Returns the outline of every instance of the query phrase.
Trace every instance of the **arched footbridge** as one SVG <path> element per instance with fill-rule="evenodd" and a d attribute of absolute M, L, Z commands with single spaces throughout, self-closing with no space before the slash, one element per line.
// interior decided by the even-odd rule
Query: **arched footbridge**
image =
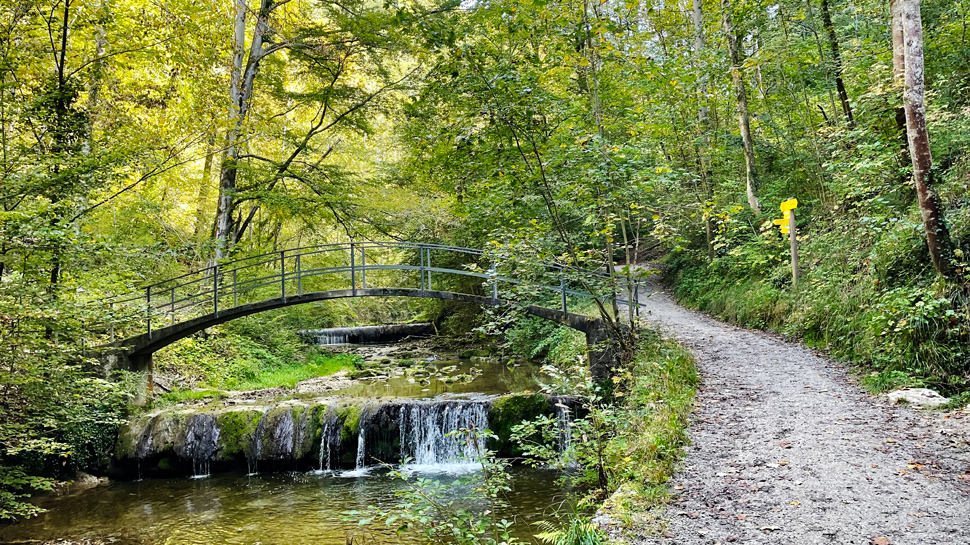
<path fill-rule="evenodd" d="M 112 366 L 151 372 L 153 353 L 170 344 L 212 326 L 265 311 L 314 302 L 358 297 L 405 297 L 450 300 L 486 306 L 506 306 L 525 297 L 535 303 L 518 305 L 528 314 L 560 323 L 585 333 L 590 350 L 590 363 L 594 376 L 606 376 L 614 358 L 601 345 L 610 336 L 601 318 L 570 312 L 570 305 L 590 296 L 589 287 L 595 285 L 622 304 L 629 304 L 613 290 L 604 291 L 610 277 L 603 272 L 577 269 L 550 263 L 517 261 L 505 263 L 491 261 L 484 251 L 470 248 L 407 242 L 358 242 L 291 249 L 229 261 L 149 285 L 137 291 L 105 300 L 106 311 L 118 321 L 141 324 L 131 336 L 111 343 L 115 349 L 107 354 Z M 633 285 L 631 291 L 635 306 L 640 285 Z"/>

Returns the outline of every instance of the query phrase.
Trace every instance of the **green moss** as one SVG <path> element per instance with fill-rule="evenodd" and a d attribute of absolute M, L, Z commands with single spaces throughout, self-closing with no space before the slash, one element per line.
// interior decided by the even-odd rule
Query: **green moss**
<path fill-rule="evenodd" d="M 244 410 L 221 413 L 215 417 L 220 431 L 219 440 L 219 450 L 217 454 L 217 460 L 228 460 L 245 456 L 263 413 L 257 410 Z"/>
<path fill-rule="evenodd" d="M 125 422 L 120 427 L 115 446 L 114 455 L 115 459 L 120 460 L 134 457 L 138 442 L 147 425 L 151 422 L 152 417 L 148 415 L 142 415 Z"/>
<path fill-rule="evenodd" d="M 501 457 L 516 457 L 524 455 L 519 445 L 510 441 L 512 434 L 512 428 L 523 421 L 532 420 L 542 415 L 552 415 L 553 411 L 546 397 L 541 394 L 513 394 L 498 399 L 493 402 L 489 416 L 489 428 L 498 437 L 492 447 Z"/>
<path fill-rule="evenodd" d="M 168 458 L 163 458 L 158 461 L 157 468 L 164 471 L 170 470 L 172 467 L 172 461 Z"/>
<path fill-rule="evenodd" d="M 337 409 L 338 419 L 343 422 L 341 430 L 341 443 L 345 443 L 356 439 L 359 433 L 359 422 L 361 414 L 361 408 L 355 405 L 344 405 Z"/>

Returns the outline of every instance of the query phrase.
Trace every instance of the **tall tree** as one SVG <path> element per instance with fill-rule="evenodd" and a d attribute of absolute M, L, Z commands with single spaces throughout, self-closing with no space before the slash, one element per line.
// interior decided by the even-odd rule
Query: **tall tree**
<path fill-rule="evenodd" d="M 745 160 L 746 180 L 746 194 L 749 207 L 757 214 L 761 214 L 760 203 L 757 195 L 758 183 L 753 141 L 751 133 L 747 94 L 745 83 L 741 69 L 741 65 L 737 34 L 735 29 L 733 7 L 731 0 L 722 0 L 722 23 L 727 43 L 730 63 L 730 70 L 733 81 L 737 106 L 740 133 L 742 140 Z"/>
<path fill-rule="evenodd" d="M 694 38 L 694 52 L 698 82 L 698 120 L 700 135 L 697 146 L 699 175 L 703 189 L 706 202 L 702 204 L 705 224 L 705 238 L 707 243 L 709 258 L 714 259 L 713 232 L 713 225 L 710 208 L 710 204 L 713 199 L 713 192 L 710 180 L 709 151 L 710 109 L 707 102 L 708 84 L 707 72 L 703 62 L 705 43 L 703 9 L 703 0 L 692 0 L 692 19 Z"/>
<path fill-rule="evenodd" d="M 273 12 L 287 1 L 260 0 L 256 22 L 250 42 L 249 53 L 245 52 L 247 15 L 249 10 L 248 0 L 234 0 L 234 32 L 230 95 L 229 123 L 220 175 L 219 193 L 214 228 L 215 260 L 221 259 L 228 250 L 231 229 L 239 161 L 242 144 L 241 140 L 251 103 L 257 73 L 263 60 L 270 55 L 288 46 L 286 42 L 267 42 L 266 38 L 270 32 L 269 19 Z"/>
<path fill-rule="evenodd" d="M 849 126 L 853 126 L 855 122 L 851 106 L 843 79 L 843 67 L 839 43 L 832 20 L 829 7 L 829 0 L 821 0 L 822 15 L 823 25 L 828 35 L 833 62 L 836 86 L 843 112 Z"/>
<path fill-rule="evenodd" d="M 892 0 L 891 6 L 893 37 L 894 74 L 896 81 L 902 76 L 904 109 L 906 122 L 906 133 L 913 170 L 913 178 L 929 251 L 934 268 L 940 275 L 947 276 L 951 273 L 952 245 L 938 197 L 933 186 L 932 158 L 927 127 L 925 96 L 925 73 L 921 9 L 919 0 Z"/>

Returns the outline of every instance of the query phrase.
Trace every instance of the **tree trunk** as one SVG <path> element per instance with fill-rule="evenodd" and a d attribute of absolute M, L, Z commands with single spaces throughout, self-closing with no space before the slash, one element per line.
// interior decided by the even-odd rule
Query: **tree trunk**
<path fill-rule="evenodd" d="M 198 240 L 202 235 L 203 230 L 206 223 L 205 220 L 207 207 L 207 203 L 209 199 L 212 169 L 213 165 L 215 138 L 216 136 L 214 131 L 210 131 L 207 143 L 207 150 L 205 158 L 201 180 L 200 180 L 194 229 L 194 237 Z"/>
<path fill-rule="evenodd" d="M 713 260 L 715 256 L 713 242 L 713 226 L 709 208 L 713 199 L 712 187 L 710 183 L 709 160 L 709 132 L 710 128 L 709 111 L 706 99 L 708 85 L 706 72 L 702 61 L 705 42 L 703 20 L 703 0 L 692 0 L 692 18 L 694 34 L 694 40 L 695 60 L 699 83 L 698 90 L 698 120 L 701 133 L 698 144 L 698 164 L 701 182 L 706 200 L 703 204 L 703 217 L 705 224 L 705 235 L 709 259 Z"/>
<path fill-rule="evenodd" d="M 739 123 L 739 127 L 743 143 L 746 171 L 746 193 L 749 206 L 756 214 L 760 214 L 760 203 L 757 197 L 757 174 L 748 108 L 747 97 L 744 80 L 740 68 L 740 60 L 738 48 L 738 41 L 733 22 L 733 8 L 730 0 L 722 0 L 722 20 L 730 57 L 730 67 L 736 94 Z"/>
<path fill-rule="evenodd" d="M 843 68 L 841 58 L 839 45 L 830 14 L 829 4 L 829 0 L 821 0 L 823 25 L 828 33 L 830 45 L 832 53 L 836 85 L 843 112 L 850 127 L 854 125 L 854 120 L 851 107 L 843 79 Z"/>
<path fill-rule="evenodd" d="M 896 17 L 902 20 L 899 25 L 902 29 L 904 69 L 903 74 L 904 91 L 903 98 L 905 113 L 907 138 L 913 169 L 913 177 L 930 255 L 934 267 L 939 274 L 946 276 L 950 274 L 952 249 L 950 238 L 943 216 L 938 197 L 932 187 L 932 160 L 925 113 L 925 82 L 921 15 L 919 0 L 894 0 L 893 11 L 894 46 L 896 42 L 895 30 L 897 26 Z M 894 76 L 895 70 L 896 51 L 894 47 Z"/>
<path fill-rule="evenodd" d="M 101 0 L 98 10 L 98 19 L 96 24 L 95 55 L 88 91 L 88 102 L 87 106 L 88 120 L 87 134 L 82 146 L 82 153 L 89 154 L 92 149 L 92 141 L 94 132 L 95 116 L 100 97 L 100 93 L 104 75 L 105 63 L 104 57 L 107 53 L 108 47 L 107 35 L 104 26 L 110 17 L 108 0 Z"/>
<path fill-rule="evenodd" d="M 242 71 L 245 52 L 246 20 L 248 5 L 247 0 L 234 0 L 235 15 L 234 22 L 234 37 L 230 93 L 229 124 L 220 172 L 220 184 L 213 235 L 215 246 L 215 262 L 223 257 L 228 249 L 228 238 L 230 233 L 233 196 L 235 189 L 239 139 L 242 125 L 244 121 L 242 103 Z"/>
<path fill-rule="evenodd" d="M 220 191 L 215 222 L 214 235 L 216 249 L 215 260 L 222 259 L 228 250 L 232 227 L 233 200 L 235 191 L 242 132 L 251 102 L 255 78 L 262 59 L 273 52 L 283 48 L 280 44 L 264 49 L 264 35 L 269 32 L 268 19 L 273 9 L 281 4 L 273 4 L 271 0 L 261 0 L 247 61 L 244 68 L 246 14 L 248 7 L 247 0 L 235 0 L 235 20 L 233 65 L 230 94 L 232 102 L 230 110 L 230 120 L 225 149 L 220 175 Z"/>

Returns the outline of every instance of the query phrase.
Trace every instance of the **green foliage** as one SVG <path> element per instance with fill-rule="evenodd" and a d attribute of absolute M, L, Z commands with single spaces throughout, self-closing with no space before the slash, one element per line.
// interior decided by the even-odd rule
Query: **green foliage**
<path fill-rule="evenodd" d="M 43 510 L 31 504 L 24 501 L 34 491 L 50 491 L 56 483 L 53 479 L 29 475 L 20 469 L 0 466 L 0 520 L 15 520 L 21 518 L 27 518 L 43 512 Z"/>
<path fill-rule="evenodd" d="M 542 541 L 551 545 L 601 545 L 609 542 L 608 537 L 601 532 L 596 524 L 592 523 L 587 517 L 576 515 L 570 517 L 562 527 L 558 528 L 551 524 L 547 523 L 540 524 L 540 528 L 545 528 L 536 536 Z"/>
<path fill-rule="evenodd" d="M 518 541 L 511 537 L 512 521 L 496 518 L 495 510 L 507 504 L 505 496 L 510 490 L 510 476 L 507 470 L 508 462 L 495 457 L 495 453 L 488 450 L 485 444 L 496 438 L 487 430 L 463 429 L 451 433 L 452 439 L 473 445 L 477 454 L 472 462 L 480 465 L 480 471 L 464 474 L 449 483 L 422 477 L 416 477 L 401 471 L 393 471 L 392 475 L 409 485 L 402 491 L 396 493 L 398 502 L 389 509 L 384 506 L 370 506 L 365 510 L 347 511 L 345 516 L 363 526 L 378 520 L 402 533 L 410 532 L 417 533 L 428 543 L 451 543 L 459 545 L 518 545 Z"/>
<path fill-rule="evenodd" d="M 652 504 L 667 499 L 662 486 L 672 474 L 687 442 L 687 427 L 693 407 L 693 398 L 699 379 L 690 354 L 672 341 L 646 329 L 634 360 L 614 372 L 609 389 L 592 381 L 587 366 L 581 362 L 562 368 L 547 367 L 547 372 L 556 379 L 555 391 L 569 391 L 579 402 L 570 424 L 571 440 L 568 450 L 560 451 L 555 446 L 560 433 L 558 419 L 544 416 L 516 425 L 513 436 L 535 463 L 552 463 L 563 468 L 577 463 L 583 471 L 571 477 L 592 488 L 592 497 L 606 498 L 621 486 L 633 486 L 640 490 L 654 492 L 639 494 L 635 503 L 636 510 L 644 510 Z"/>

